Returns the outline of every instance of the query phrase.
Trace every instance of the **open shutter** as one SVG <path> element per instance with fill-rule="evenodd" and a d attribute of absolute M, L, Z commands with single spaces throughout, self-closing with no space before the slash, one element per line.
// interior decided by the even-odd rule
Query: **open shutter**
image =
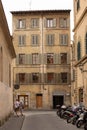
<path fill-rule="evenodd" d="M 67 18 L 67 27 L 70 27 L 70 20 L 71 19 Z"/>
<path fill-rule="evenodd" d="M 27 72 L 25 75 L 25 83 L 28 84 L 29 84 L 29 74 Z"/>
<path fill-rule="evenodd" d="M 28 61 L 29 59 L 29 64 L 32 64 L 32 54 L 29 54 L 28 58 L 29 57 L 29 58 Z"/>
<path fill-rule="evenodd" d="M 54 54 L 54 64 L 58 64 L 59 60 L 59 55 L 58 54 Z"/>
<path fill-rule="evenodd" d="M 32 73 L 27 74 L 29 75 L 29 83 L 32 83 Z"/>
<path fill-rule="evenodd" d="M 43 61 L 44 59 L 44 64 L 47 64 L 47 54 L 44 54 L 44 58 Z"/>
<path fill-rule="evenodd" d="M 71 80 L 71 74 L 69 73 L 67 73 L 67 83 L 70 84 Z"/>
<path fill-rule="evenodd" d="M 56 27 L 56 19 L 53 19 L 53 27 Z"/>
<path fill-rule="evenodd" d="M 16 74 L 16 79 L 15 84 L 19 84 L 19 73 Z"/>
<path fill-rule="evenodd" d="M 61 57 L 59 52 L 58 57 L 58 64 L 61 64 Z"/>
<path fill-rule="evenodd" d="M 47 21 L 45 17 L 44 22 L 44 26 L 46 29 L 47 23 L 46 25 Z"/>
<path fill-rule="evenodd" d="M 67 64 L 70 64 L 70 55 L 71 54 L 67 53 Z"/>
<path fill-rule="evenodd" d="M 41 54 L 38 54 L 39 57 L 38 64 L 41 64 Z"/>

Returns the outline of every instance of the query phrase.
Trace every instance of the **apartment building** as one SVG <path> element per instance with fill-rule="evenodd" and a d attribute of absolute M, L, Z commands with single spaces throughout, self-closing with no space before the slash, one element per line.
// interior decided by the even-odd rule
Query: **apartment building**
<path fill-rule="evenodd" d="M 1 2 L 1 0 L 0 1 L 0 18 L 1 16 L 0 23 L 0 126 L 3 122 L 9 115 L 13 110 L 13 86 L 12 88 L 13 83 L 11 81 L 11 69 L 12 71 L 11 67 L 12 59 L 16 57 L 16 56 L 13 46 L 12 41 L 8 27 L 5 15 L 3 8 L 3 6 Z"/>
<path fill-rule="evenodd" d="M 76 0 L 72 1 L 74 2 L 74 30 L 73 28 L 74 34 L 74 55 L 73 53 L 74 57 L 73 56 L 74 60 L 74 73 L 75 71 L 74 76 L 74 80 L 72 88 L 73 88 L 72 91 L 72 103 L 76 102 L 77 104 L 79 103 L 83 103 L 87 108 L 87 14 L 86 16 L 87 12 L 87 1 L 85 0 Z"/>
<path fill-rule="evenodd" d="M 12 18 L 13 24 L 12 22 L 13 32 L 13 42 L 17 57 L 16 58 L 13 65 L 13 80 L 15 88 L 14 89 L 14 101 L 17 97 L 19 100 L 23 100 L 25 107 L 25 108 L 34 109 L 55 109 L 57 104 L 61 105 L 65 103 L 65 104 L 70 105 L 71 103 L 70 78 L 71 80 L 70 71 L 71 73 L 70 66 L 70 10 L 31 10 L 29 11 L 12 11 Z M 18 87 L 19 85 L 19 89 L 17 89 Z"/>

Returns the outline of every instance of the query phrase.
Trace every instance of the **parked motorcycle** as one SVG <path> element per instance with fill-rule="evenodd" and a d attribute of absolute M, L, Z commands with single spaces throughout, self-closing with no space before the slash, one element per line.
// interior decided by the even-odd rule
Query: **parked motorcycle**
<path fill-rule="evenodd" d="M 77 129 L 78 128 L 80 128 L 83 124 L 84 126 L 87 120 L 87 111 L 83 111 L 85 112 L 81 113 L 79 118 L 76 122 Z"/>
<path fill-rule="evenodd" d="M 75 111 L 72 117 L 67 119 L 67 123 L 72 123 L 74 126 L 76 123 L 76 122 L 80 116 L 80 115 L 83 111 L 80 109 L 78 109 L 75 114 Z"/>

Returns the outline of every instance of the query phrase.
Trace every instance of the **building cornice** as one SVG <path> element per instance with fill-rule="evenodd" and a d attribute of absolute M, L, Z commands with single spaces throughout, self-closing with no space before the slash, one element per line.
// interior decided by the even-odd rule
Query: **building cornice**
<path fill-rule="evenodd" d="M 4 11 L 3 6 L 0 0 L 0 19 L 1 17 L 0 21 L 0 25 L 4 34 L 4 38 L 6 39 L 6 43 L 9 51 L 13 59 L 14 58 L 15 58 L 16 55 L 15 52 L 12 42 L 12 40 L 8 26 L 6 18 Z"/>
<path fill-rule="evenodd" d="M 84 17 L 87 13 L 87 7 L 86 7 L 78 21 L 73 30 L 74 33 L 75 31 L 81 22 Z"/>
<path fill-rule="evenodd" d="M 71 10 L 28 10 L 26 11 L 11 11 L 12 14 L 17 14 L 15 15 L 19 14 L 17 15 L 22 14 L 46 14 L 49 13 L 47 14 L 52 13 L 65 13 L 63 12 L 67 13 L 70 13 Z"/>

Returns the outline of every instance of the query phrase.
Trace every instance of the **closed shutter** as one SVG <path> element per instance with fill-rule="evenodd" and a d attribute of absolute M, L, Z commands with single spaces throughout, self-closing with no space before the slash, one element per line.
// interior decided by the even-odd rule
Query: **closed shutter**
<path fill-rule="evenodd" d="M 19 65 L 19 53 L 16 57 L 16 64 Z"/>

